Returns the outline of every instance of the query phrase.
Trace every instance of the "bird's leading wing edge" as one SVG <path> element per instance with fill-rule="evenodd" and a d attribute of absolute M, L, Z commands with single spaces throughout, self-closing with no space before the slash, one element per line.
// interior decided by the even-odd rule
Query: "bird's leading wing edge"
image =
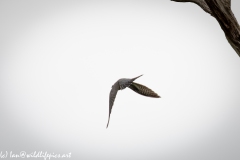
<path fill-rule="evenodd" d="M 107 129 L 109 124 L 110 118 L 110 117 L 112 109 L 116 96 L 119 89 L 119 85 L 118 80 L 112 87 L 111 92 L 110 90 L 109 101 L 109 113 L 108 122 L 106 127 Z"/>

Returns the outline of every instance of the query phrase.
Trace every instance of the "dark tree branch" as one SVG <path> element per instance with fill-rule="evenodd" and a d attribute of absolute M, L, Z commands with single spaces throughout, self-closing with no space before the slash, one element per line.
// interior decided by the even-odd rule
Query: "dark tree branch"
<path fill-rule="evenodd" d="M 205 1 L 206 0 L 172 0 L 170 1 L 181 2 L 191 2 L 196 4 L 202 8 L 203 10 L 211 15 L 212 15 L 212 13 L 207 4 Z"/>
<path fill-rule="evenodd" d="M 231 7 L 231 0 L 222 0 L 222 1 L 224 4 L 224 6 L 229 6 L 230 9 Z"/>
<path fill-rule="evenodd" d="M 173 0 L 171 1 L 180 2 L 190 2 L 194 3 L 198 5 L 206 12 L 212 15 L 219 23 L 221 27 L 225 34 L 226 38 L 232 47 L 240 57 L 240 27 L 231 9 L 231 0 Z"/>

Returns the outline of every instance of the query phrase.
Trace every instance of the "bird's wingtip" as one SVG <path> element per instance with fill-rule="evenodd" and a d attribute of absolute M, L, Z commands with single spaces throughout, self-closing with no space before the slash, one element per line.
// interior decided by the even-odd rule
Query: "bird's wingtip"
<path fill-rule="evenodd" d="M 109 115 L 107 124 L 106 129 L 108 128 L 110 117 L 110 113 Z"/>
<path fill-rule="evenodd" d="M 142 76 L 144 74 L 141 75 L 131 79 L 133 80 L 133 81 Z"/>

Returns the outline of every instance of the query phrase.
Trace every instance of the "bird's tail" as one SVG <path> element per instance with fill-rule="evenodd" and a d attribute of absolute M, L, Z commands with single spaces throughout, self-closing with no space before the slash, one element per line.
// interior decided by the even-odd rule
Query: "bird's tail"
<path fill-rule="evenodd" d="M 149 88 L 143 85 L 136 83 L 133 82 L 129 87 L 131 89 L 137 93 L 142 95 L 145 96 L 155 98 L 161 98 L 159 95 Z"/>

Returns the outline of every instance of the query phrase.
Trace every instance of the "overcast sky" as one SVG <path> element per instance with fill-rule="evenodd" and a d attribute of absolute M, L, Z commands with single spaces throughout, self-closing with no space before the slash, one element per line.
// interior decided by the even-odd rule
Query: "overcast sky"
<path fill-rule="evenodd" d="M 36 151 L 46 151 L 50 153 L 65 154 L 71 152 L 72 159 L 87 160 L 117 160 L 130 159 L 147 160 L 214 160 L 225 159 L 238 160 L 240 156 L 240 97 L 240 59 L 227 41 L 224 34 L 216 20 L 196 5 L 191 3 L 176 3 L 169 0 L 146 0 L 138 1 L 134 0 L 98 1 L 45 1 L 15 1 L 8 0 L 0 2 L 0 101 L 1 151 L 12 151 L 16 154 L 23 150 L 29 153 Z M 114 104 L 108 129 L 106 129 L 108 114 L 109 93 L 112 85 L 120 78 L 132 78 L 144 74 L 135 82 L 148 86 L 163 98 L 157 99 L 144 97 L 128 89 L 119 91 Z M 240 23 L 240 1 L 234 0 L 231 6 L 236 17 Z"/>

